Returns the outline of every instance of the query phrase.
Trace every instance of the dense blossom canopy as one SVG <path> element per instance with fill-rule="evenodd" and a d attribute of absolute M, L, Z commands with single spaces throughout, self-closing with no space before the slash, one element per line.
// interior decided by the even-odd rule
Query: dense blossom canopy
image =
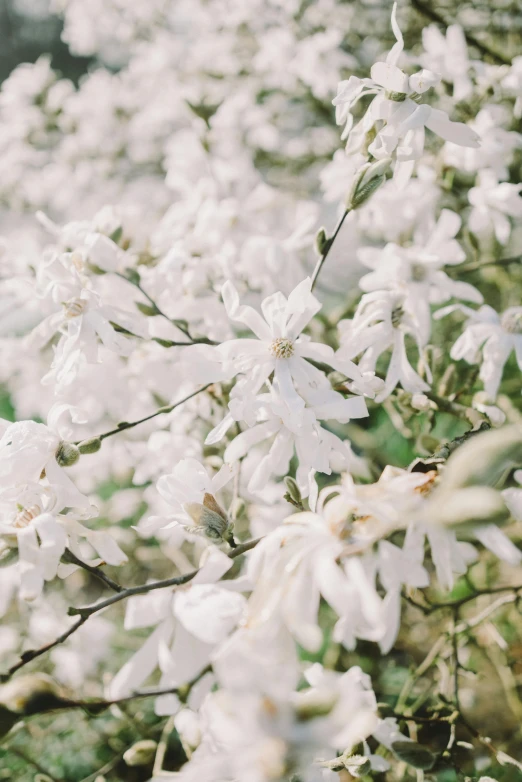
<path fill-rule="evenodd" d="M 153 782 L 175 775 L 181 782 L 341 782 L 355 778 L 460 780 L 506 766 L 522 771 L 519 736 L 490 740 L 491 721 L 480 724 L 480 690 L 467 683 L 485 654 L 499 672 L 509 707 L 520 718 L 519 682 L 507 663 L 521 623 L 491 624 L 494 610 L 519 606 L 522 505 L 522 328 L 520 251 L 522 57 L 500 65 L 498 52 L 473 60 L 473 41 L 459 24 L 427 24 L 410 54 L 405 51 L 401 7 L 390 8 L 389 52 L 377 38 L 359 33 L 353 4 L 206 0 L 69 1 L 64 8 L 64 38 L 74 54 L 96 58 L 78 86 L 60 76 L 45 57 L 15 69 L 0 89 L 0 192 L 6 208 L 0 279 L 0 354 L 5 418 L 0 419 L 0 658 L 5 683 L 0 686 L 0 732 L 18 757 L 15 724 L 38 712 L 83 708 L 94 718 L 109 706 L 116 721 L 137 698 L 153 697 L 150 716 L 138 712 L 127 719 L 144 730 L 126 744 L 122 761 Z M 119 757 L 96 777 L 82 772 L 70 779 L 117 779 Z M 466 613 L 480 597 L 499 591 L 501 601 Z"/>

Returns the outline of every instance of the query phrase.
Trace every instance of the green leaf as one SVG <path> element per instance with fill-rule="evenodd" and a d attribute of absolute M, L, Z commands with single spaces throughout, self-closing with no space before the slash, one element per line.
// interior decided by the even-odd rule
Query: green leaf
<path fill-rule="evenodd" d="M 430 770 L 435 763 L 436 757 L 429 749 L 415 742 L 406 740 L 392 742 L 392 749 L 398 758 L 414 768 L 424 770 Z"/>

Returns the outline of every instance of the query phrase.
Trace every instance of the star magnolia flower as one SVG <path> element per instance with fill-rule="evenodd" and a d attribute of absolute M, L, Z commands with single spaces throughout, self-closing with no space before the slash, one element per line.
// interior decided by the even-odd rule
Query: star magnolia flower
<path fill-rule="evenodd" d="M 29 421 L 21 421 L 13 423 L 0 418 L 0 489 L 6 489 L 29 483 L 38 484 L 44 474 L 47 485 L 51 486 L 55 494 L 58 510 L 67 507 L 90 513 L 92 507 L 89 499 L 79 492 L 56 459 L 64 440 L 61 435 L 64 431 L 62 421 L 64 413 L 71 413 L 74 421 L 80 422 L 84 420 L 75 408 L 69 405 L 57 404 L 52 407 L 48 415 L 48 425 Z"/>
<path fill-rule="evenodd" d="M 318 507 L 323 516 L 340 524 L 349 519 L 344 538 L 346 542 L 366 549 L 378 541 L 378 553 L 374 563 L 382 586 L 387 590 L 386 600 L 388 632 L 380 642 L 381 648 L 388 649 L 392 646 L 399 628 L 400 608 L 400 589 L 403 584 L 419 587 L 428 586 L 427 573 L 423 566 L 425 555 L 424 539 L 428 540 L 439 583 L 446 589 L 452 589 L 455 574 L 465 574 L 469 562 L 477 558 L 476 550 L 471 544 L 457 540 L 458 530 L 448 526 L 445 507 L 458 507 L 463 516 L 468 514 L 478 521 L 471 529 L 473 537 L 498 557 L 511 564 L 518 564 L 522 558 L 522 554 L 495 524 L 478 524 L 480 513 L 476 506 L 485 500 L 475 501 L 472 496 L 478 489 L 458 491 L 444 496 L 439 489 L 435 490 L 437 472 L 419 473 L 388 466 L 375 484 L 356 486 L 347 475 L 343 487 L 329 487 L 321 492 Z M 384 539 L 397 529 L 406 529 L 406 536 L 402 549 Z M 339 495 L 330 498 L 337 490 Z"/>
<path fill-rule="evenodd" d="M 317 651 L 324 640 L 317 618 L 321 597 L 333 608 L 339 618 L 334 631 L 334 639 L 348 648 L 354 648 L 357 637 L 379 642 L 387 629 L 382 601 L 377 592 L 371 578 L 365 570 L 365 564 L 358 556 L 342 557 L 346 546 L 343 538 L 344 524 L 335 519 L 333 524 L 318 514 L 304 512 L 292 516 L 262 540 L 248 557 L 248 577 L 255 586 L 249 602 L 246 622 L 247 628 L 282 621 L 301 646 L 312 651 Z"/>
<path fill-rule="evenodd" d="M 376 702 L 369 676 L 356 666 L 343 673 L 327 671 L 317 663 L 304 673 L 308 685 L 297 692 L 281 693 L 276 697 L 268 697 L 262 693 L 259 680 L 251 682 L 250 691 L 240 692 L 230 689 L 222 689 L 208 694 L 200 710 L 201 742 L 189 761 L 178 772 L 180 782 L 220 782 L 224 780 L 244 780 L 250 782 L 273 782 L 297 776 L 303 782 L 315 782 L 338 777 L 323 768 L 319 758 L 350 750 L 358 743 L 368 737 L 379 725 Z M 159 775 L 150 782 L 160 781 Z"/>
<path fill-rule="evenodd" d="M 194 458 L 180 460 L 170 475 L 162 476 L 157 483 L 158 492 L 176 511 L 166 519 L 162 517 L 151 517 L 147 525 L 148 530 L 168 529 L 181 524 L 190 533 L 200 533 L 209 539 L 216 541 L 229 540 L 233 532 L 226 513 L 220 505 L 215 496 L 221 488 L 229 482 L 234 475 L 233 470 L 226 464 L 212 478 L 201 463 Z"/>
<path fill-rule="evenodd" d="M 38 484 L 29 484 L 0 491 L 0 509 L 2 517 L 0 524 L 0 544 L 13 550 L 18 549 L 18 564 L 20 576 L 20 596 L 23 600 L 32 601 L 40 595 L 45 581 L 50 581 L 58 575 L 66 578 L 77 566 L 60 565 L 61 559 L 67 547 L 79 558 L 85 559 L 79 543 L 80 538 L 86 539 L 102 558 L 90 562 L 93 567 L 103 562 L 117 567 L 128 560 L 112 537 L 102 530 L 90 530 L 77 521 L 78 515 L 73 512 L 59 513 L 60 507 L 52 488 Z"/>
<path fill-rule="evenodd" d="M 48 281 L 43 293 L 50 294 L 55 304 L 60 304 L 61 310 L 45 318 L 27 338 L 29 348 L 43 348 L 57 332 L 61 335 L 55 348 L 54 357 L 49 373 L 42 379 L 42 383 L 70 384 L 76 377 L 83 363 L 99 363 L 99 340 L 109 350 L 119 355 L 128 356 L 133 348 L 133 341 L 117 332 L 111 324 L 116 323 L 134 333 L 143 334 L 143 330 L 136 318 L 124 311 L 102 303 L 100 296 L 88 286 L 90 282 L 78 271 L 75 255 L 70 253 L 63 256 L 55 256 L 44 265 Z"/>
<path fill-rule="evenodd" d="M 391 348 L 392 353 L 385 380 L 384 388 L 376 397 L 376 402 L 381 402 L 389 396 L 399 383 L 405 390 L 415 393 L 429 390 L 430 386 L 417 374 L 408 361 L 405 342 L 406 335 L 410 335 L 414 340 L 421 355 L 424 347 L 423 338 L 419 324 L 412 313 L 407 309 L 404 294 L 379 290 L 362 296 L 353 320 L 340 321 L 341 345 L 337 353 L 341 359 L 352 359 L 362 353 L 358 366 L 362 372 L 374 372 L 380 355 Z M 431 375 L 426 364 L 426 373 L 431 383 Z"/>
<path fill-rule="evenodd" d="M 422 41 L 425 52 L 420 59 L 421 64 L 440 74 L 443 80 L 453 84 L 453 97 L 455 101 L 460 101 L 466 98 L 473 90 L 473 84 L 469 76 L 470 64 L 465 36 L 461 26 L 457 24 L 449 25 L 445 36 L 435 24 L 425 27 L 422 31 Z"/>
<path fill-rule="evenodd" d="M 390 242 L 384 249 L 372 248 L 362 248 L 357 255 L 361 261 L 375 271 L 362 277 L 359 284 L 363 291 L 375 291 L 383 289 L 398 289 L 406 294 L 405 305 L 419 325 L 420 331 L 420 343 L 427 344 L 431 330 L 431 315 L 430 304 L 442 303 L 452 297 L 460 298 L 478 303 L 482 302 L 483 298 L 479 291 L 468 283 L 452 279 L 441 269 L 445 265 L 457 265 L 466 259 L 466 255 L 455 237 L 461 227 L 461 218 L 455 213 L 444 208 L 436 225 L 433 220 L 427 221 L 415 232 L 414 243 L 410 246 L 404 248 Z"/>
<path fill-rule="evenodd" d="M 469 190 L 468 195 L 469 202 L 472 206 L 468 221 L 469 229 L 479 236 L 493 232 L 498 242 L 503 246 L 507 243 L 511 233 L 511 224 L 509 218 L 522 218 L 522 197 L 520 193 L 522 185 L 505 182 L 498 183 L 498 179 L 492 170 L 480 171 L 477 180 L 478 184 Z"/>
<path fill-rule="evenodd" d="M 444 162 L 449 166 L 471 173 L 490 168 L 500 180 L 510 179 L 509 168 L 513 160 L 515 150 L 522 146 L 522 134 L 507 130 L 502 125 L 509 125 L 512 120 L 511 112 L 504 106 L 496 105 L 489 105 L 480 110 L 474 120 L 469 123 L 471 128 L 477 132 L 481 140 L 480 149 L 459 147 L 450 143 L 446 144 L 443 150 Z"/>
<path fill-rule="evenodd" d="M 242 399 L 253 398 L 273 373 L 281 398 L 292 415 L 297 418 L 304 412 L 307 394 L 313 396 L 320 385 L 331 392 L 331 387 L 323 373 L 318 371 L 307 359 L 329 365 L 362 384 L 364 380 L 354 363 L 337 359 L 332 348 L 324 344 L 312 342 L 299 335 L 321 306 L 310 290 L 311 282 L 308 277 L 293 290 L 288 299 L 280 292 L 266 298 L 262 303 L 263 318 L 251 306 L 240 306 L 237 292 L 231 282 L 226 282 L 222 289 L 223 300 L 230 319 L 243 324 L 253 331 L 258 339 L 235 339 L 222 343 L 216 350 L 223 359 L 226 374 L 230 376 L 241 374 L 241 378 L 236 384 L 233 395 Z M 321 400 L 316 398 L 316 403 L 321 405 Z M 349 403 L 346 407 L 348 413 Z"/>
<path fill-rule="evenodd" d="M 286 406 L 273 386 L 270 394 L 261 394 L 256 397 L 257 415 L 254 425 L 237 435 L 228 446 L 224 455 L 225 462 L 231 465 L 245 457 L 257 445 L 263 441 L 274 438 L 267 453 L 260 452 L 260 460 L 248 483 L 248 491 L 255 493 L 263 490 L 272 475 L 283 476 L 288 474 L 291 460 L 295 450 L 298 460 L 296 478 L 302 497 L 310 497 L 311 508 L 317 495 L 317 487 L 314 477 L 316 472 L 331 474 L 330 460 L 336 455 L 342 457 L 348 467 L 360 473 L 362 464 L 352 452 L 349 442 L 342 440 L 333 433 L 320 426 L 312 409 L 305 409 L 298 423 L 294 422 Z M 325 403 L 321 409 L 324 418 L 330 417 L 345 422 L 348 409 L 351 419 L 367 415 L 366 404 L 360 396 L 347 400 L 330 389 L 333 397 L 332 407 L 329 411 Z M 206 438 L 206 445 L 217 443 L 235 421 L 230 413 Z"/>
<path fill-rule="evenodd" d="M 436 312 L 435 317 L 439 318 L 459 309 L 469 317 L 463 332 L 451 349 L 451 357 L 455 360 L 463 359 L 472 364 L 480 363 L 482 354 L 482 362 L 479 375 L 488 396 L 493 402 L 496 398 L 502 377 L 504 366 L 513 350 L 515 354 L 519 368 L 522 372 L 522 307 L 510 307 L 500 315 L 491 306 L 485 305 L 475 311 L 462 305 L 452 305 Z"/>
<path fill-rule="evenodd" d="M 333 102 L 336 107 L 336 124 L 346 124 L 342 137 L 348 139 L 347 152 L 358 152 L 366 143 L 367 133 L 374 128 L 377 132 L 367 151 L 377 160 L 396 156 L 394 178 L 400 188 L 404 186 L 412 174 L 415 162 L 423 153 L 426 127 L 445 140 L 464 146 L 479 147 L 478 137 L 472 129 L 462 123 L 452 122 L 446 112 L 432 108 L 426 104 L 418 102 L 422 94 L 441 81 L 440 75 L 428 70 L 423 70 L 409 77 L 396 66 L 404 47 L 404 41 L 396 19 L 396 3 L 394 3 L 391 19 L 392 28 L 397 41 L 389 53 L 384 63 L 378 62 L 371 67 L 371 79 L 352 76 L 346 81 L 340 82 L 337 95 Z M 375 95 L 363 118 L 353 130 L 352 108 L 362 97 Z"/>
<path fill-rule="evenodd" d="M 126 630 L 155 626 L 154 630 L 139 650 L 120 670 L 109 685 L 108 694 L 110 698 L 120 698 L 133 693 L 159 666 L 162 671 L 160 686 L 182 686 L 191 680 L 207 666 L 214 650 L 233 630 L 245 610 L 246 600 L 237 590 L 248 588 L 243 580 L 216 583 L 232 567 L 233 561 L 217 549 L 211 548 L 206 550 L 199 572 L 186 587 L 173 593 L 170 589 L 157 590 L 146 595 L 129 598 L 124 625 Z M 172 714 L 176 709 L 176 704 L 171 699 L 162 703 Z"/>

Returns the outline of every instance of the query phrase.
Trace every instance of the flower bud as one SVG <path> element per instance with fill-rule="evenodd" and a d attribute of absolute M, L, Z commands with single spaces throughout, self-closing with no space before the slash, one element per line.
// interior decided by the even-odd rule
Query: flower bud
<path fill-rule="evenodd" d="M 315 248 L 319 256 L 324 255 L 329 246 L 330 242 L 327 236 L 325 228 L 321 227 L 318 231 L 315 238 Z"/>
<path fill-rule="evenodd" d="M 139 285 L 140 281 L 140 276 L 139 272 L 135 269 L 131 268 L 127 268 L 124 272 L 125 277 L 130 282 L 135 285 Z"/>
<path fill-rule="evenodd" d="M 101 439 L 98 437 L 94 437 L 83 441 L 79 443 L 78 448 L 80 454 L 90 454 L 98 452 L 100 450 L 102 443 Z"/>
<path fill-rule="evenodd" d="M 391 158 L 386 158 L 370 164 L 367 164 L 361 168 L 358 175 L 356 175 L 352 188 L 347 200 L 347 209 L 355 209 L 362 205 L 386 180 L 386 174 L 390 168 L 391 164 Z"/>
<path fill-rule="evenodd" d="M 435 403 L 430 400 L 425 394 L 421 393 L 414 393 L 411 398 L 411 402 L 410 403 L 412 408 L 421 412 L 427 412 L 431 409 L 435 409 L 436 407 Z"/>
<path fill-rule="evenodd" d="M 232 527 L 230 524 L 226 513 L 221 507 L 213 495 L 209 493 L 205 493 L 202 503 L 185 503 L 184 508 L 196 525 L 195 529 L 203 534 L 208 538 L 216 541 L 223 540 L 230 542 L 232 531 Z"/>
<path fill-rule="evenodd" d="M 71 466 L 77 463 L 80 457 L 80 451 L 78 447 L 72 443 L 64 441 L 62 441 L 59 446 L 56 452 L 56 460 L 60 466 L 65 467 Z"/>
<path fill-rule="evenodd" d="M 407 94 L 402 92 L 398 92 L 390 91 L 391 92 L 386 92 L 386 98 L 395 102 L 404 102 L 407 96 Z"/>
<path fill-rule="evenodd" d="M 18 556 L 17 548 L 8 544 L 5 539 L 0 541 L 0 568 L 9 566 Z"/>
<path fill-rule="evenodd" d="M 128 767 L 133 767 L 150 765 L 154 762 L 155 754 L 156 756 L 157 745 L 156 741 L 148 739 L 146 740 L 142 740 L 137 742 L 124 753 L 123 758 Z"/>
<path fill-rule="evenodd" d="M 344 766 L 351 775 L 356 778 L 359 778 L 369 773 L 371 769 L 371 764 L 369 758 L 361 755 L 355 755 L 351 756 L 345 757 L 344 762 Z"/>
<path fill-rule="evenodd" d="M 284 478 L 284 482 L 287 489 L 287 493 L 285 495 L 285 499 L 292 504 L 298 507 L 302 507 L 302 499 L 300 490 L 294 478 L 287 476 Z"/>
<path fill-rule="evenodd" d="M 158 315 L 159 312 L 157 307 L 152 305 L 140 302 L 135 302 L 137 309 L 144 315 L 149 317 Z"/>

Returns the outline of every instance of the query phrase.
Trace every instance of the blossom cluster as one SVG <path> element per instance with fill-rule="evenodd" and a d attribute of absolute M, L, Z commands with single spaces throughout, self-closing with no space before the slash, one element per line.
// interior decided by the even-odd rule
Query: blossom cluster
<path fill-rule="evenodd" d="M 383 657 L 392 654 L 401 631 L 405 598 L 428 614 L 431 603 L 416 596 L 450 593 L 484 557 L 514 572 L 522 560 L 515 524 L 522 522 L 520 394 L 522 365 L 522 303 L 508 274 L 517 261 L 522 198 L 513 173 L 520 162 L 522 136 L 515 128 L 521 101 L 520 58 L 503 66 L 471 59 L 463 28 L 426 26 L 417 53 L 406 56 L 396 3 L 391 13 L 392 48 L 348 46 L 348 31 L 357 27 L 350 4 L 279 2 L 132 2 L 68 2 L 64 11 L 64 37 L 74 54 L 96 57 L 98 65 L 76 86 L 54 72 L 48 59 L 16 68 L 0 89 L 1 195 L 18 225 L 4 223 L 0 285 L 0 377 L 18 420 L 0 420 L 0 613 L 24 615 L 27 632 L 0 642 L 0 662 L 43 640 L 53 677 L 76 689 L 93 680 L 110 703 L 132 698 L 153 680 L 159 683 L 154 712 L 176 731 L 186 757 L 177 774 L 181 782 L 335 781 L 341 772 L 357 777 L 386 771 L 401 761 L 427 771 L 441 759 L 425 754 L 399 713 L 387 714 L 363 665 L 342 663 L 364 643 L 373 643 Z M 103 567 L 125 569 L 144 548 L 158 547 L 178 583 L 163 583 L 155 573 L 137 589 L 116 583 L 116 597 L 69 611 L 80 619 L 77 629 L 53 613 L 82 569 L 115 588 Z M 110 663 L 114 627 L 107 620 L 112 603 L 125 601 L 124 631 L 133 649 L 117 669 Z M 385 443 L 371 438 L 385 418 L 418 458 L 391 465 Z M 85 622 L 101 645 L 85 651 Z M 458 687 L 446 699 L 461 717 Z M 329 107 L 322 127 L 312 116 L 320 105 Z M 151 780 L 164 779 L 158 752 Z"/>

